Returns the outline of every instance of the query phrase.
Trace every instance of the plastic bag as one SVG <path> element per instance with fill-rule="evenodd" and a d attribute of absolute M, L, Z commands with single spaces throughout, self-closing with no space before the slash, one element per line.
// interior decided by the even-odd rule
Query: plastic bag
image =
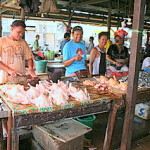
<path fill-rule="evenodd" d="M 40 8 L 40 13 L 45 13 L 54 12 L 58 12 L 58 10 L 56 4 L 56 0 L 43 0 L 43 2 Z"/>

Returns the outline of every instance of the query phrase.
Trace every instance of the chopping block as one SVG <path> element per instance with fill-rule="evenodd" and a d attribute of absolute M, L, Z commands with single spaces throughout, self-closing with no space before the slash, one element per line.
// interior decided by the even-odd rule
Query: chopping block
<path fill-rule="evenodd" d="M 89 127 L 73 119 L 66 119 L 68 120 L 58 121 L 54 123 L 50 123 L 39 126 L 35 125 L 33 128 L 33 136 L 40 145 L 46 150 L 83 150 L 84 138 L 84 134 L 91 131 L 92 129 Z"/>

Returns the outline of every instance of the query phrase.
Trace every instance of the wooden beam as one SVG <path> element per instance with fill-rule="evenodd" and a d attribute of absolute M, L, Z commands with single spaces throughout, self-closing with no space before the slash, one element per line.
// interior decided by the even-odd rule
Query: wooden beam
<path fill-rule="evenodd" d="M 80 3 L 77 4 L 82 5 L 88 5 L 86 4 L 90 5 L 88 4 L 94 4 L 103 2 L 107 2 L 109 0 L 87 0 L 85 1 L 84 1 Z"/>
<path fill-rule="evenodd" d="M 2 37 L 2 17 L 0 15 L 0 37 Z"/>
<path fill-rule="evenodd" d="M 11 0 L 2 0 L 0 4 L 3 5 L 5 5 L 13 1 Z"/>
<path fill-rule="evenodd" d="M 7 10 L 20 11 L 20 9 L 12 7 L 9 7 L 1 5 L 0 7 L 5 9 L 0 10 L 0 13 L 7 11 Z"/>
<path fill-rule="evenodd" d="M 109 34 L 109 38 L 110 38 L 110 34 L 111 24 L 111 16 L 112 4 L 112 0 L 109 0 L 109 4 L 108 13 L 107 25 L 107 29 Z"/>
<path fill-rule="evenodd" d="M 131 142 L 132 134 L 133 123 L 135 107 L 137 96 L 138 74 L 139 76 L 139 63 L 138 54 L 140 50 L 141 46 L 142 35 L 141 31 L 143 31 L 144 15 L 145 4 L 145 0 L 136 0 L 134 4 L 134 8 L 133 25 L 132 30 L 133 30 L 131 42 L 131 51 L 129 68 L 128 85 L 126 100 L 126 107 L 125 118 L 123 127 L 123 131 L 121 143 L 121 150 L 130 150 L 131 146 Z"/>
<path fill-rule="evenodd" d="M 84 8 L 88 8 L 89 10 L 92 9 L 96 11 L 100 11 L 99 10 L 104 12 L 108 12 L 108 7 L 103 7 L 90 5 L 85 5 Z M 112 12 L 113 14 L 118 12 L 117 11 L 116 9 L 112 9 Z M 120 11 L 120 13 L 124 13 L 124 11 Z M 78 7 L 80 7 L 79 4 Z"/>

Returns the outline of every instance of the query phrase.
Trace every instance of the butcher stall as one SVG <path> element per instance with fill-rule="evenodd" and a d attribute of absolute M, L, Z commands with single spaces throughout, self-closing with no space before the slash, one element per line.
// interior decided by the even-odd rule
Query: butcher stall
<path fill-rule="evenodd" d="M 110 116 L 108 122 L 107 132 L 110 136 L 106 138 L 109 145 L 112 139 L 113 128 L 115 123 L 115 118 L 118 110 L 124 106 L 125 99 L 127 86 L 126 79 L 119 80 L 119 81 L 115 78 L 110 78 L 103 76 L 99 77 L 89 78 L 84 78 L 79 81 L 74 82 L 62 81 L 58 81 L 58 83 L 49 82 L 45 80 L 38 83 L 35 87 L 28 84 L 23 83 L 15 84 L 16 83 L 8 84 L 4 84 L 0 86 L 0 94 L 2 102 L 8 107 L 7 113 L 2 107 L 1 114 L 5 113 L 5 117 L 1 115 L 1 118 L 7 118 L 6 115 L 8 115 L 8 131 L 7 146 L 7 150 L 19 150 L 19 129 L 30 126 L 43 124 L 49 122 L 54 122 L 58 120 L 83 116 L 87 116 L 93 114 L 101 113 L 110 111 Z M 138 90 L 137 102 L 145 101 L 149 99 L 150 95 L 150 89 L 147 87 L 143 87 Z"/>

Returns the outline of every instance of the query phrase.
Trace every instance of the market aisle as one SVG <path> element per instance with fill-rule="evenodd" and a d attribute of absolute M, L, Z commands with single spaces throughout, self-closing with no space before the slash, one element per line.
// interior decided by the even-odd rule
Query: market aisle
<path fill-rule="evenodd" d="M 150 150 L 150 135 L 147 136 L 139 140 L 133 144 L 132 149 L 133 150 Z"/>
<path fill-rule="evenodd" d="M 104 114 L 100 114 L 96 115 L 97 119 L 94 122 L 93 132 L 92 141 L 92 147 L 96 147 L 97 149 L 98 150 L 102 150 L 103 144 L 105 133 L 106 127 L 107 125 L 108 113 L 102 113 Z M 136 141 L 142 138 L 143 137 L 147 136 L 150 132 L 150 120 L 145 120 L 135 117 L 134 120 L 133 132 L 133 136 L 132 141 L 133 139 L 132 145 Z M 118 113 L 117 122 L 115 129 L 114 135 L 113 138 L 113 142 L 112 147 L 113 149 L 117 149 L 120 145 L 121 136 L 122 132 L 123 121 L 124 113 L 120 111 L 120 113 Z M 148 140 L 150 141 L 150 135 L 146 142 L 146 140 L 143 140 L 143 143 L 146 145 L 144 146 L 148 146 L 148 149 L 132 149 L 135 150 L 149 150 L 150 148 L 149 149 L 150 142 L 148 142 Z M 142 143 L 142 142 L 140 143 L 141 145 Z M 134 146 L 135 148 L 135 143 Z"/>

